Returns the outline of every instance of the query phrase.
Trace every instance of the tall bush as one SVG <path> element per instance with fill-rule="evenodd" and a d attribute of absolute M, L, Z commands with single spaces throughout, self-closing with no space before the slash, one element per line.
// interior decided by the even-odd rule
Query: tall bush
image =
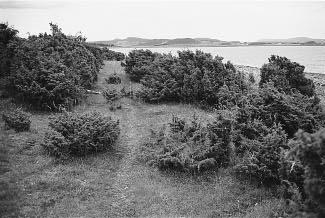
<path fill-rule="evenodd" d="M 11 41 L 15 41 L 18 39 L 17 35 L 18 31 L 15 29 L 11 27 L 6 23 L 0 23 L 0 78 L 2 78 L 9 75 L 11 66 L 12 58 L 14 54 L 9 45 Z"/>
<path fill-rule="evenodd" d="M 105 47 L 105 48 L 100 49 L 102 50 L 102 52 L 104 60 L 108 60 L 113 61 L 113 60 L 117 61 L 121 61 L 125 59 L 125 55 L 121 52 L 117 52 L 109 49 Z"/>
<path fill-rule="evenodd" d="M 84 93 L 84 89 L 89 89 L 97 79 L 97 74 L 101 66 L 102 62 L 95 57 L 93 52 L 88 49 L 85 45 L 85 39 L 81 36 L 74 37 L 65 35 L 57 25 L 51 24 L 52 34 L 39 34 L 39 36 L 31 36 L 27 39 L 21 39 L 15 42 L 10 45 L 15 54 L 12 61 L 12 71 L 10 74 L 8 88 L 14 96 L 25 101 L 38 108 L 43 109 L 55 110 L 62 106 L 72 105 L 78 102 Z"/>
<path fill-rule="evenodd" d="M 221 57 L 212 57 L 212 55 L 198 50 L 195 52 L 188 50 L 178 52 L 178 57 L 174 57 L 170 54 L 157 56 L 151 64 L 147 67 L 148 71 L 143 78 L 142 81 L 144 88 L 140 95 L 144 100 L 151 102 L 166 101 L 179 101 L 203 104 L 209 106 L 217 106 L 227 104 L 231 106 L 236 105 L 239 99 L 247 90 L 247 84 L 243 75 L 235 70 L 234 66 L 229 62 L 224 64 Z"/>
<path fill-rule="evenodd" d="M 28 113 L 19 108 L 12 111 L 7 112 L 2 115 L 2 119 L 3 119 L 7 128 L 11 128 L 18 132 L 27 131 L 30 129 L 31 122 L 30 117 L 31 115 Z"/>
<path fill-rule="evenodd" d="M 298 90 L 301 94 L 309 96 L 315 95 L 315 88 L 314 84 L 312 80 L 305 77 L 304 71 L 305 67 L 295 62 L 290 61 L 289 58 L 272 55 L 269 59 L 269 63 L 263 65 L 261 69 L 261 76 L 260 85 L 269 82 L 273 82 L 278 89 L 287 93 L 291 93 L 292 89 Z"/>
<path fill-rule="evenodd" d="M 149 68 L 151 64 L 157 55 L 157 54 L 147 49 L 148 50 L 139 49 L 141 50 L 134 50 L 130 52 L 126 58 L 125 65 L 126 63 L 125 70 L 126 74 L 128 74 L 130 79 L 133 81 L 138 82 L 147 74 L 149 73 Z"/>
<path fill-rule="evenodd" d="M 318 129 L 321 124 L 321 111 L 319 105 L 319 100 L 315 97 L 308 97 L 296 92 L 290 95 L 280 91 L 274 87 L 274 83 L 268 83 L 261 86 L 259 90 L 251 93 L 243 98 L 240 103 L 241 107 L 239 108 L 238 119 L 237 117 L 239 123 L 245 123 L 250 120 L 257 119 L 262 120 L 269 128 L 275 123 L 280 123 L 290 138 L 296 133 L 298 129 L 302 129 L 310 133 Z"/>

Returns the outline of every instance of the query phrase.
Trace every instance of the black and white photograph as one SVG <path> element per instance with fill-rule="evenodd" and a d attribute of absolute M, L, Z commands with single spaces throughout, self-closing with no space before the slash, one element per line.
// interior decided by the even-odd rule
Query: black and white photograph
<path fill-rule="evenodd" d="M 288 0 L 40 0 L 0 0 L 0 218 L 121 218 L 127 217 L 152 218 L 325 218 L 325 1 Z"/>

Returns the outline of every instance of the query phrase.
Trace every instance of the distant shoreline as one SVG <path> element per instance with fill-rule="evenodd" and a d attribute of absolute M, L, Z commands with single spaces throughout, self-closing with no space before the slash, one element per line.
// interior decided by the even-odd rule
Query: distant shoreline
<path fill-rule="evenodd" d="M 260 67 L 245 65 L 238 64 L 234 64 L 235 68 L 238 70 L 243 70 L 254 73 L 255 74 L 253 75 L 261 73 L 260 72 Z M 325 82 L 325 74 L 313 72 L 306 72 L 304 73 L 308 76 L 312 75 L 313 76 L 317 76 L 322 77 L 323 80 L 324 78 L 324 84 Z"/>
<path fill-rule="evenodd" d="M 308 47 L 312 47 L 325 46 L 325 44 L 315 45 L 311 45 L 293 44 L 284 44 L 280 45 L 274 44 L 253 45 L 185 45 L 187 44 L 172 45 L 160 46 L 162 45 L 156 46 L 110 46 L 100 45 L 98 44 L 99 46 L 106 47 L 114 49 L 125 48 L 140 48 L 138 49 L 145 48 L 178 48 L 182 47 L 187 48 L 191 48 L 210 47 L 252 47 L 271 46 L 279 46 L 283 47 L 286 46 L 293 47 L 291 46 Z"/>

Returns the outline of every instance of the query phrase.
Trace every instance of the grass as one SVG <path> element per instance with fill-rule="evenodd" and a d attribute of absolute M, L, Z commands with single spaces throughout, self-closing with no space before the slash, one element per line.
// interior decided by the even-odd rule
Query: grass
<path fill-rule="evenodd" d="M 74 109 L 76 112 L 99 111 L 120 120 L 122 132 L 119 140 L 116 146 L 112 151 L 83 158 L 76 158 L 69 161 L 58 161 L 44 154 L 41 148 L 40 143 L 48 126 L 48 118 L 51 114 L 32 113 L 32 123 L 30 132 L 15 133 L 14 131 L 1 129 L 0 141 L 3 146 L 0 157 L 2 161 L 11 160 L 7 165 L 8 171 L 1 174 L 1 179 L 4 174 L 7 182 L 18 194 L 10 197 L 10 191 L 4 203 L 9 211 L 23 217 L 190 217 L 269 217 L 279 205 L 279 199 L 275 198 L 272 190 L 265 189 L 234 178 L 229 169 L 222 169 L 218 172 L 207 173 L 197 178 L 184 174 L 169 172 L 162 172 L 138 162 L 137 158 L 139 146 L 150 133 L 150 129 L 155 129 L 168 122 L 173 115 L 187 118 L 195 113 L 202 120 L 209 120 L 213 117 L 213 113 L 204 111 L 194 106 L 181 104 L 162 104 L 152 105 L 127 98 L 123 98 L 119 100 L 122 105 L 122 109 L 111 112 L 105 99 L 102 95 L 90 94 L 86 100 Z M 136 91 L 140 85 L 130 83 L 118 62 L 106 62 L 104 67 L 100 73 L 96 91 L 103 91 L 108 85 L 104 80 L 109 74 L 117 73 L 121 78 L 123 83 L 109 86 L 117 89 L 128 88 Z M 4 103 L 9 108 L 0 108 L 2 112 L 15 106 Z"/>

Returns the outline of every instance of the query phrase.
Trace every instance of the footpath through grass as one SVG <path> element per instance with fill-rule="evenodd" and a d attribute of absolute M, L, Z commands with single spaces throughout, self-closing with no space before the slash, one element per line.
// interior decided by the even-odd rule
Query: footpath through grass
<path fill-rule="evenodd" d="M 138 149 L 140 145 L 150 133 L 150 129 L 156 129 L 170 120 L 173 115 L 189 118 L 195 113 L 201 120 L 210 120 L 212 114 L 201 110 L 190 105 L 176 104 L 169 104 L 151 105 L 127 98 L 121 99 L 122 109 L 111 112 L 103 96 L 92 93 L 85 102 L 74 109 L 78 112 L 99 111 L 120 120 L 121 128 L 121 136 L 116 146 L 112 151 L 84 158 L 77 158 L 70 161 L 56 161 L 43 153 L 40 144 L 48 124 L 48 118 L 50 114 L 33 113 L 31 131 L 20 133 L 1 129 L 0 139 L 8 153 L 1 151 L 5 159 L 10 159 L 10 171 L 5 173 L 7 180 L 16 181 L 14 189 L 20 192 L 11 199 L 5 200 L 9 204 L 8 208 L 20 213 L 22 217 L 246 217 L 268 217 L 280 204 L 279 200 L 272 196 L 272 190 L 256 187 L 247 182 L 236 180 L 227 169 L 212 173 L 207 173 L 197 178 L 185 174 L 160 172 L 137 161 Z M 121 78 L 123 83 L 109 86 L 116 88 L 137 89 L 139 85 L 130 83 L 125 74 L 119 62 L 106 62 L 100 73 L 96 89 L 102 92 L 108 85 L 105 80 L 109 74 L 117 73 Z"/>

